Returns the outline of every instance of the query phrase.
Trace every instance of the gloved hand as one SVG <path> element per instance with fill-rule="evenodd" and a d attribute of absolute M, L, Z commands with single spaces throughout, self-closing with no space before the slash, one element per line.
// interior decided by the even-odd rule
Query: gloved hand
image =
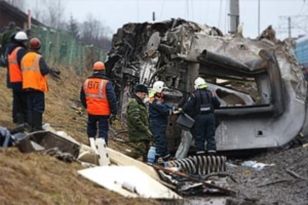
<path fill-rule="evenodd" d="M 58 69 L 50 68 L 50 72 L 49 72 L 51 76 L 52 77 L 56 80 L 59 80 L 60 79 L 60 75 L 61 73 Z"/>
<path fill-rule="evenodd" d="M 171 113 L 175 114 L 179 114 L 183 112 L 182 108 L 178 108 L 177 110 L 173 110 L 173 112 Z"/>
<path fill-rule="evenodd" d="M 56 75 L 60 75 L 61 73 L 61 71 L 56 68 L 52 68 L 50 69 L 51 73 L 52 73 Z"/>

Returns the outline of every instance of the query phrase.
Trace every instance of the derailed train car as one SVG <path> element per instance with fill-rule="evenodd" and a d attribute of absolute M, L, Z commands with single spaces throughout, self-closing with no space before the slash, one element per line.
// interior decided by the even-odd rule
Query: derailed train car
<path fill-rule="evenodd" d="M 108 72 L 116 84 L 122 112 L 125 115 L 125 106 L 129 92 L 134 84 L 138 82 L 150 85 L 156 80 L 164 80 L 170 89 L 167 93 L 169 102 L 180 106 L 181 101 L 193 88 L 194 79 L 198 76 L 204 77 L 209 83 L 209 88 L 217 94 L 222 105 L 220 109 L 215 111 L 218 121 L 216 132 L 217 150 L 237 150 L 278 147 L 287 143 L 300 133 L 305 135 L 307 131 L 307 86 L 300 68 L 290 48 L 287 43 L 275 40 L 271 27 L 256 39 L 243 38 L 240 33 L 233 35 L 224 35 L 217 28 L 199 24 L 181 19 L 173 19 L 165 22 L 149 23 L 129 23 L 120 28 L 113 38 L 111 51 L 108 56 L 107 66 Z M 170 120 L 168 131 L 168 138 L 174 139 L 170 146 L 178 145 L 180 138 L 180 131 L 174 122 L 176 117 L 172 116 Z"/>

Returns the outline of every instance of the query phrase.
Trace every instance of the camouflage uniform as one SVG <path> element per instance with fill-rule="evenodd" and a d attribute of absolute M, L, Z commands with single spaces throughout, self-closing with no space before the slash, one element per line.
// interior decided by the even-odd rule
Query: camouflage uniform
<path fill-rule="evenodd" d="M 132 152 L 126 154 L 134 158 L 144 157 L 142 158 L 145 162 L 147 153 L 152 136 L 152 134 L 149 128 L 149 121 L 147 108 L 145 104 L 136 96 L 133 97 L 135 98 L 130 99 L 130 100 L 127 107 L 127 119 L 129 138 L 129 144 L 132 148 Z"/>

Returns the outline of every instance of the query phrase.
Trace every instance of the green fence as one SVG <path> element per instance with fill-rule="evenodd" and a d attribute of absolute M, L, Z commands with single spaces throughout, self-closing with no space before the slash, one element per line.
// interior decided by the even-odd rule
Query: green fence
<path fill-rule="evenodd" d="M 49 65 L 54 66 L 69 67 L 73 67 L 76 71 L 80 73 L 86 69 L 90 69 L 94 61 L 100 60 L 104 61 L 106 56 L 104 51 L 92 45 L 86 45 L 77 40 L 69 33 L 64 31 L 56 30 L 50 28 L 33 26 L 31 30 L 31 37 L 37 37 L 41 40 L 42 44 L 41 52 Z"/>

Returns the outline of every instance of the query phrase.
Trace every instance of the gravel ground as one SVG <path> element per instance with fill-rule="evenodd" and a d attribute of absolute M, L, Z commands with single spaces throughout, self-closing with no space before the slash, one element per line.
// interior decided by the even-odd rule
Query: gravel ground
<path fill-rule="evenodd" d="M 232 183 L 231 187 L 238 192 L 238 196 L 234 199 L 230 200 L 237 204 L 262 204 L 297 205 L 308 205 L 308 147 L 298 147 L 296 148 L 287 150 L 276 153 L 272 152 L 268 153 L 265 155 L 254 158 L 257 162 L 260 162 L 270 164 L 274 164 L 276 165 L 266 167 L 260 171 L 258 171 L 252 168 L 239 166 L 235 167 L 228 167 L 228 171 L 232 174 L 237 181 L 237 183 Z"/>

